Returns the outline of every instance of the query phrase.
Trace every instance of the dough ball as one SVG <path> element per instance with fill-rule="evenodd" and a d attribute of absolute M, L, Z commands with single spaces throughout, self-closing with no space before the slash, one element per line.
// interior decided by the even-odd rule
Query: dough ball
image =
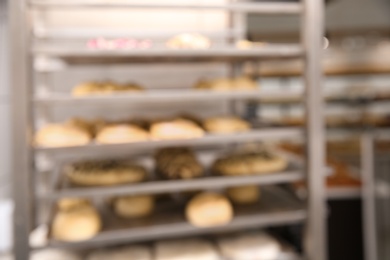
<path fill-rule="evenodd" d="M 136 142 L 145 141 L 149 139 L 149 135 L 147 131 L 137 126 L 128 124 L 120 124 L 116 125 L 112 125 L 103 127 L 98 133 L 96 137 L 96 142 L 103 144 L 114 144 L 123 143 Z"/>
<path fill-rule="evenodd" d="M 104 249 L 93 252 L 85 259 L 87 260 L 152 260 L 152 253 L 150 248 L 146 246 L 134 245 L 130 246 L 129 246 L 118 248 L 108 249 Z"/>
<path fill-rule="evenodd" d="M 99 215 L 97 211 L 94 207 L 90 206 L 82 206 L 63 211 L 59 211 L 54 218 L 52 226 L 52 234 L 55 239 L 62 241 L 75 242 L 89 239 L 95 236 L 100 230 L 102 226 L 101 220 Z"/>
<path fill-rule="evenodd" d="M 137 165 L 126 164 L 122 162 L 116 161 L 89 161 L 74 164 L 66 170 L 67 176 L 71 183 L 78 185 L 85 186 L 103 186 L 118 185 L 122 184 L 140 182 L 144 180 L 147 174 L 146 170 L 142 167 Z"/>
<path fill-rule="evenodd" d="M 35 137 L 35 141 L 36 145 L 44 147 L 64 147 L 86 145 L 91 141 L 91 135 L 85 130 L 79 127 L 69 124 L 48 124 L 42 128 L 36 133 Z"/>
<path fill-rule="evenodd" d="M 211 227 L 215 226 L 224 225 L 228 223 L 232 220 L 233 216 L 233 208 L 229 200 L 225 197 L 219 194 L 215 193 L 206 192 L 198 195 L 193 198 L 188 204 L 186 208 L 186 216 L 188 221 L 193 225 L 197 227 Z"/>
<path fill-rule="evenodd" d="M 145 217 L 149 215 L 153 212 L 155 206 L 153 197 L 148 195 L 141 196 L 131 196 L 116 198 L 113 205 L 115 213 L 119 216 L 125 218 L 136 218 Z"/>
<path fill-rule="evenodd" d="M 208 132 L 212 133 L 223 134 L 227 134 L 248 131 L 250 128 L 250 124 L 246 121 L 240 118 L 232 116 L 221 116 L 219 117 L 214 117 L 206 119 L 204 123 L 204 127 Z"/>
<path fill-rule="evenodd" d="M 252 204 L 258 202 L 260 197 L 260 189 L 258 186 L 252 185 L 247 185 L 249 186 L 232 187 L 227 189 L 227 194 L 228 196 L 234 203 L 239 204 Z"/>
<path fill-rule="evenodd" d="M 82 257 L 76 253 L 69 251 L 58 249 L 43 249 L 45 250 L 34 251 L 31 255 L 30 260 L 82 260 Z"/>
<path fill-rule="evenodd" d="M 281 253 L 281 249 L 280 245 L 277 240 L 265 233 L 252 233 L 224 238 L 220 239 L 218 242 L 219 247 L 222 254 L 223 258 L 228 259 L 237 259 L 266 260 L 274 260 L 279 258 Z"/>
<path fill-rule="evenodd" d="M 169 140 L 188 139 L 199 138 L 203 136 L 205 131 L 201 128 L 195 123 L 189 120 L 183 119 L 176 119 L 171 121 L 166 121 L 152 124 L 150 131 L 152 138 L 156 140 Z"/>
<path fill-rule="evenodd" d="M 199 239 L 186 239 L 182 240 L 176 240 L 156 242 L 155 249 L 156 260 L 220 260 L 219 254 L 217 252 L 214 246 L 209 242 L 205 240 Z"/>

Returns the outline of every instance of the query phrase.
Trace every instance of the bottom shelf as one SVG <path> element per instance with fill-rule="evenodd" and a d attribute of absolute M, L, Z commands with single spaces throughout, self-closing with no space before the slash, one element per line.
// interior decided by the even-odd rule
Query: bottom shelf
<path fill-rule="evenodd" d="M 156 210 L 154 216 L 138 220 L 125 220 L 117 217 L 109 213 L 105 215 L 103 230 L 96 236 L 92 239 L 75 243 L 67 242 L 62 242 L 51 239 L 49 241 L 48 246 L 53 247 L 61 247 L 90 248 L 92 247 L 113 245 L 121 243 L 136 242 L 160 239 L 217 233 L 232 231 L 250 228 L 283 225 L 301 222 L 306 219 L 307 213 L 303 203 L 294 198 L 292 194 L 279 187 L 262 187 L 262 199 L 258 204 L 246 206 L 239 206 L 235 207 L 235 218 L 227 225 L 208 228 L 198 228 L 191 225 L 185 219 L 183 207 L 176 207 L 166 208 L 160 212 Z"/>

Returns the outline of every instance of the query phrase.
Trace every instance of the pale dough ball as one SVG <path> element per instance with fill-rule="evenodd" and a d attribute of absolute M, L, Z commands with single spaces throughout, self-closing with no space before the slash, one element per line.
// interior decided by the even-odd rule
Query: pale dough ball
<path fill-rule="evenodd" d="M 33 252 L 31 255 L 30 260 L 82 260 L 81 256 L 73 252 L 59 249 L 44 249 L 46 250 L 41 250 Z"/>
<path fill-rule="evenodd" d="M 125 218 L 136 218 L 145 217 L 151 214 L 154 208 L 154 197 L 147 195 L 141 196 L 131 196 L 118 198 L 114 200 L 114 205 L 113 205 L 115 213 L 119 216 Z"/>
<path fill-rule="evenodd" d="M 219 247 L 223 257 L 226 259 L 239 260 L 245 259 L 256 260 L 274 260 L 279 258 L 281 253 L 281 249 L 280 245 L 277 240 L 265 233 L 259 232 L 261 233 L 256 233 L 240 235 L 220 239 L 218 242 Z"/>
<path fill-rule="evenodd" d="M 204 135 L 204 130 L 195 123 L 189 120 L 181 119 L 175 119 L 177 120 L 168 121 L 157 123 L 152 124 L 150 131 L 152 138 L 156 140 L 171 140 L 186 139 L 199 138 Z"/>
<path fill-rule="evenodd" d="M 78 241 L 87 240 L 95 236 L 100 230 L 102 225 L 100 217 L 96 209 L 91 206 L 81 206 L 65 211 L 59 211 L 56 215 L 53 222 L 52 227 L 52 233 L 54 238 L 61 241 L 77 242 Z"/>
<path fill-rule="evenodd" d="M 209 242 L 205 240 L 199 239 L 185 239 L 183 240 L 162 241 L 155 244 L 155 250 L 156 260 L 220 260 L 219 255 L 213 245 Z"/>
<path fill-rule="evenodd" d="M 238 117 L 232 116 L 220 116 L 218 117 L 213 117 L 206 119 L 204 123 L 204 127 L 207 131 L 211 133 L 222 134 L 227 134 L 248 131 L 250 128 L 250 124 L 246 121 Z"/>
<path fill-rule="evenodd" d="M 103 127 L 98 133 L 96 137 L 96 142 L 104 144 L 112 144 L 125 143 L 134 142 L 145 141 L 149 139 L 149 133 L 143 129 L 137 126 L 128 124 L 121 124 L 108 126 Z"/>
<path fill-rule="evenodd" d="M 252 185 L 247 185 L 249 186 L 232 187 L 227 189 L 227 194 L 230 199 L 235 203 L 240 204 L 250 204 L 258 202 L 260 197 L 260 189 L 258 186 Z"/>
<path fill-rule="evenodd" d="M 193 225 L 197 227 L 210 227 L 215 226 L 224 225 L 228 223 L 232 220 L 233 216 L 233 208 L 229 200 L 225 197 L 216 193 L 212 193 L 206 192 L 198 195 L 193 198 L 188 204 L 186 208 L 186 216 L 188 221 Z"/>
<path fill-rule="evenodd" d="M 93 252 L 85 259 L 87 260 L 152 260 L 152 254 L 151 249 L 146 246 L 134 245 L 132 246 L 128 246 L 119 248 L 111 249 L 104 249 Z"/>
<path fill-rule="evenodd" d="M 48 124 L 42 128 L 36 133 L 35 138 L 35 142 L 38 146 L 47 147 L 64 147 L 84 145 L 88 144 L 91 140 L 91 137 L 89 133 L 83 129 L 69 124 Z"/>

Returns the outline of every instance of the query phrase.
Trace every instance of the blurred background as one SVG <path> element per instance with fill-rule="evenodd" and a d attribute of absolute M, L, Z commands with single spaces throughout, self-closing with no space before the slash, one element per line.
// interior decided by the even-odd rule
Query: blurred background
<path fill-rule="evenodd" d="M 327 224 L 327 249 L 328 259 L 376 260 L 368 257 L 373 254 L 379 260 L 390 259 L 390 179 L 389 175 L 390 165 L 390 34 L 390 2 L 386 0 L 325 0 L 324 50 L 321 64 L 325 76 L 322 82 L 326 128 L 326 157 L 330 173 L 326 176 Z M 49 122 L 62 122 L 72 117 L 87 119 L 103 118 L 112 122 L 129 118 L 152 118 L 156 121 L 180 113 L 202 119 L 232 112 L 246 119 L 252 119 L 261 125 L 280 127 L 300 127 L 305 125 L 304 81 L 301 75 L 304 70 L 303 61 L 298 59 L 278 59 L 265 62 L 237 62 L 236 67 L 222 62 L 210 62 L 177 64 L 170 62 L 129 64 L 126 60 L 103 65 L 86 65 L 88 61 L 71 57 L 67 59 L 53 59 L 43 51 L 34 62 L 34 69 L 40 72 L 32 79 L 42 97 L 50 91 L 62 94 L 67 93 L 75 86 L 83 82 L 94 81 L 108 81 L 123 82 L 132 80 L 151 91 L 157 91 L 183 89 L 190 90 L 199 79 L 210 80 L 230 75 L 239 76 L 237 68 L 256 82 L 262 93 L 271 94 L 266 98 L 251 98 L 248 106 L 238 102 L 227 108 L 226 102 L 211 102 L 207 100 L 186 100 L 170 106 L 156 102 L 122 103 L 112 106 L 58 106 L 35 117 L 35 128 L 39 129 Z M 232 21 L 227 12 L 219 10 L 176 10 L 108 8 L 64 8 L 60 6 L 53 8 L 35 8 L 27 15 L 32 22 L 34 39 L 30 42 L 39 49 L 51 51 L 93 49 L 112 49 L 113 41 L 124 38 L 137 39 L 158 48 L 177 35 L 193 32 L 207 37 L 213 44 L 211 49 L 225 46 Z M 12 247 L 12 209 L 11 134 L 11 94 L 10 73 L 9 22 L 10 15 L 7 0 L 0 0 L 0 257 L 8 255 Z M 249 14 L 233 17 L 238 25 L 235 39 L 247 39 L 252 44 L 289 44 L 300 42 L 303 21 L 298 16 L 281 14 L 271 15 Z M 293 251 L 302 252 L 302 239 L 304 232 L 301 224 L 293 223 L 267 231 L 292 245 Z M 305 155 L 302 142 L 273 142 L 279 149 L 302 159 Z M 39 228 L 50 210 L 43 205 L 34 209 L 34 218 Z M 226 5 L 226 0 L 203 1 L 199 0 L 188 0 L 185 4 L 202 5 Z M 43 156 L 35 166 L 44 170 L 54 168 L 54 163 Z M 285 189 L 301 198 L 307 196 L 299 183 Z M 77 160 L 77 154 L 68 153 L 69 160 Z M 149 0 L 147 4 L 162 4 L 158 1 Z M 166 4 L 178 4 L 177 0 Z M 263 1 L 250 1 L 257 4 Z M 293 4 L 299 1 L 287 1 Z M 208 156 L 204 161 L 211 161 Z"/>

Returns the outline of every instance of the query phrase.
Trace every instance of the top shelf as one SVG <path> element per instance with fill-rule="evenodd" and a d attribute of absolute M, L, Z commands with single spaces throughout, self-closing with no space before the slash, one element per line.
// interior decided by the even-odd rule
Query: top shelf
<path fill-rule="evenodd" d="M 101 0 L 65 0 L 61 1 L 49 0 L 30 0 L 29 2 L 31 7 L 44 8 L 65 8 L 69 9 L 88 8 L 127 8 L 150 9 L 180 9 L 203 10 L 222 10 L 238 12 L 250 13 L 273 14 L 297 14 L 301 13 L 303 9 L 301 3 L 285 3 L 281 2 L 277 3 L 273 2 L 263 3 L 241 2 L 229 4 L 210 5 L 206 4 L 150 4 L 136 3 L 126 0 L 107 1 Z"/>

